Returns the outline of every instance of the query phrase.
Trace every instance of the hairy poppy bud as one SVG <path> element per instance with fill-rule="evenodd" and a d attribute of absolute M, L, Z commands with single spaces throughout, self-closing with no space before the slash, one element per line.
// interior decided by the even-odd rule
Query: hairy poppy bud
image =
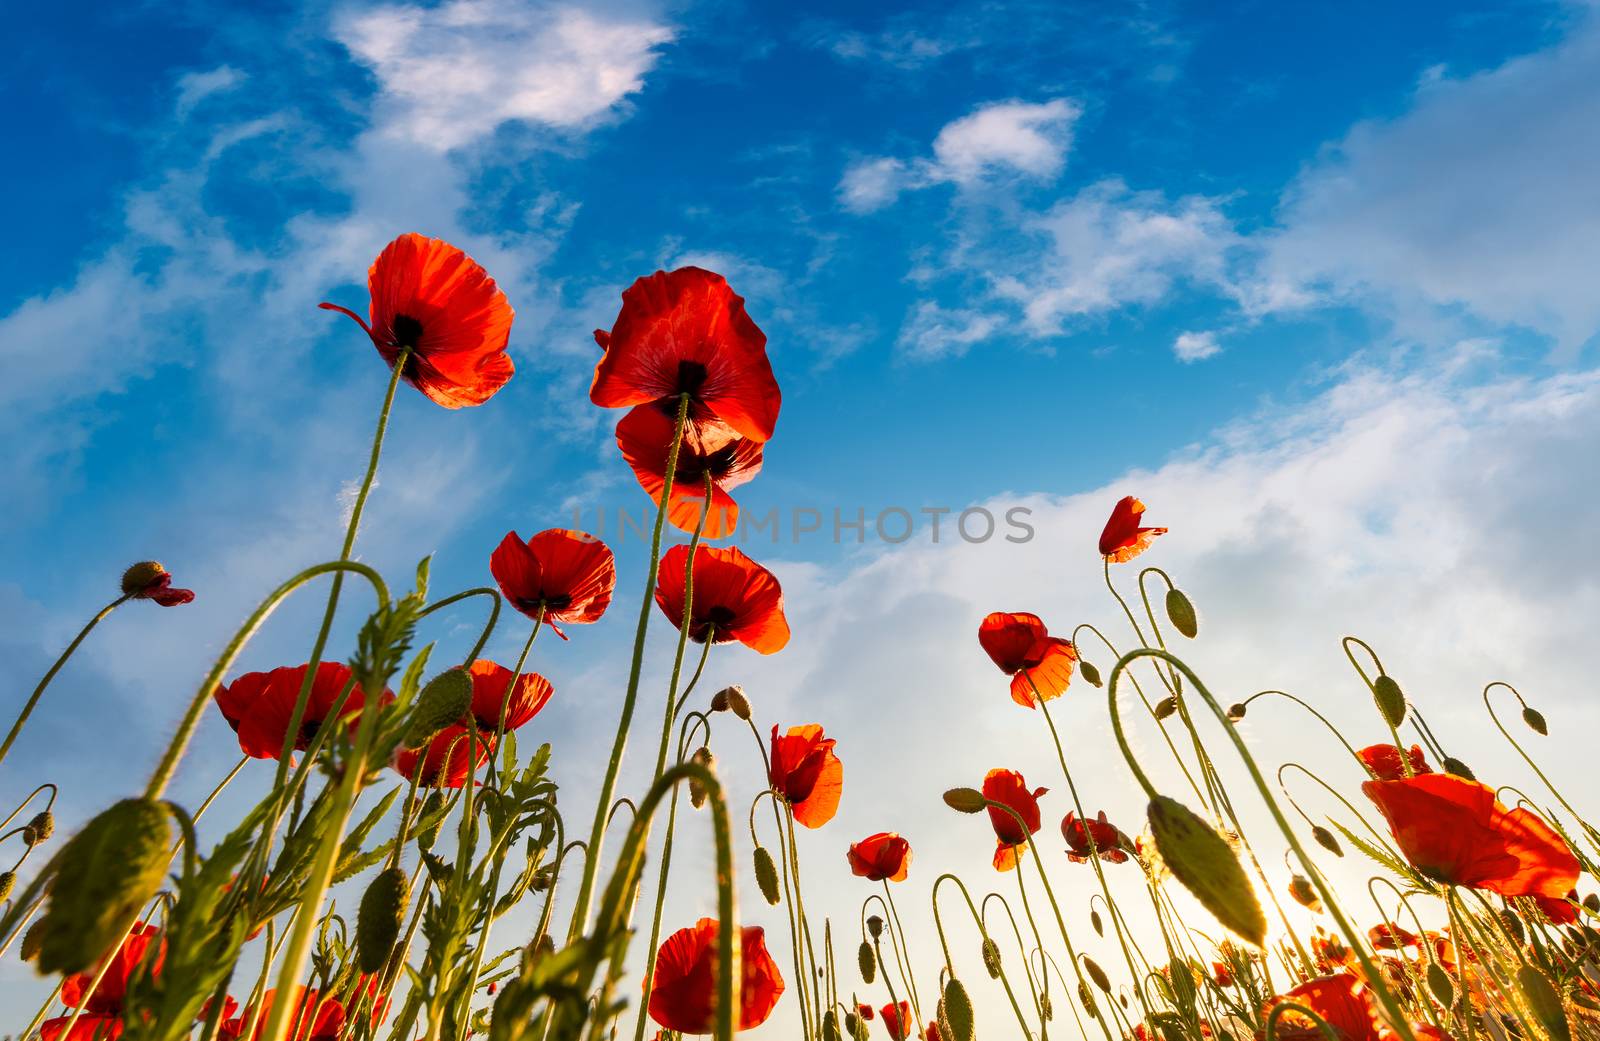
<path fill-rule="evenodd" d="M 866 923 L 869 934 L 875 939 L 879 938 L 882 932 L 884 923 L 882 917 L 875 915 L 871 915 L 866 919 Z"/>
<path fill-rule="evenodd" d="M 1097 1005 L 1093 998 L 1092 993 L 1081 980 L 1077 985 L 1077 990 L 1080 1001 L 1091 1018 L 1098 1019 L 1098 1010 Z"/>
<path fill-rule="evenodd" d="M 1223 925 L 1259 947 L 1263 943 L 1266 931 L 1266 921 L 1249 881 L 1229 844 L 1203 820 L 1176 800 L 1158 795 L 1148 805 L 1148 819 L 1158 852 L 1169 870 Z"/>
<path fill-rule="evenodd" d="M 431 826 L 417 833 L 417 843 L 420 849 L 425 851 L 431 849 L 437 840 L 442 822 L 442 818 L 434 819 Z M 443 805 L 443 797 L 441 792 L 436 789 L 427 796 L 423 803 L 419 816 L 424 819 L 436 817 Z"/>
<path fill-rule="evenodd" d="M 1315 841 L 1325 849 L 1336 856 L 1343 857 L 1342 848 L 1333 834 L 1323 827 L 1319 825 L 1312 828 L 1312 835 Z"/>
<path fill-rule="evenodd" d="M 1600 894 L 1591 893 L 1583 898 L 1582 903 L 1585 908 L 1594 913 L 1600 914 Z"/>
<path fill-rule="evenodd" d="M 1524 706 L 1522 714 L 1525 724 L 1531 729 L 1542 736 L 1548 736 L 1548 729 L 1546 721 L 1541 713 L 1531 707 Z"/>
<path fill-rule="evenodd" d="M 959 980 L 952 976 L 946 983 L 940 1009 L 941 1041 L 945 1035 L 945 1027 L 949 1027 L 949 1036 L 955 1041 L 971 1041 L 974 1033 L 974 1013 L 970 998 L 964 986 Z"/>
<path fill-rule="evenodd" d="M 1452 1006 L 1454 987 L 1447 971 L 1436 962 L 1429 962 L 1426 977 L 1428 985 L 1434 996 L 1444 1008 L 1448 1009 Z"/>
<path fill-rule="evenodd" d="M 867 941 L 863 940 L 858 949 L 858 968 L 865 984 L 871 985 L 874 981 L 876 970 L 876 957 L 871 945 Z"/>
<path fill-rule="evenodd" d="M 1001 972 L 1001 953 L 999 947 L 991 938 L 985 937 L 982 946 L 982 960 L 989 975 L 994 979 L 999 979 Z"/>
<path fill-rule="evenodd" d="M 1397 728 L 1405 721 L 1407 711 L 1406 700 L 1397 682 L 1384 673 L 1374 681 L 1372 688 L 1375 703 L 1382 717 L 1389 726 Z"/>
<path fill-rule="evenodd" d="M 870 1041 L 870 1031 L 865 1020 L 855 1014 L 847 1014 L 846 1024 L 854 1041 Z"/>
<path fill-rule="evenodd" d="M 1096 986 L 1107 994 L 1111 993 L 1111 982 L 1102 967 L 1090 957 L 1083 956 L 1083 967 Z"/>
<path fill-rule="evenodd" d="M 41 923 L 36 920 L 25 932 L 21 941 L 20 956 L 24 962 L 31 962 L 36 959 L 43 942 L 44 930 Z"/>
<path fill-rule="evenodd" d="M 356 940 L 358 968 L 364 973 L 375 973 L 381 970 L 390 957 L 402 926 L 409 899 L 409 879 L 399 867 L 388 867 L 375 876 L 363 895 L 358 910 Z"/>
<path fill-rule="evenodd" d="M 1535 965 L 1530 963 L 1522 965 L 1516 976 L 1518 986 L 1535 1017 L 1555 1041 L 1570 1041 L 1571 1031 L 1561 994 L 1551 980 Z"/>
<path fill-rule="evenodd" d="M 126 569 L 121 579 L 121 591 L 128 596 L 135 596 L 168 573 L 161 563 L 154 561 L 142 561 Z"/>
<path fill-rule="evenodd" d="M 1166 595 L 1166 610 L 1173 627 L 1185 637 L 1191 639 L 1196 637 L 1198 628 L 1195 610 L 1192 603 L 1186 595 L 1175 587 L 1169 589 Z"/>
<path fill-rule="evenodd" d="M 753 855 L 755 874 L 760 891 L 769 905 L 776 906 L 780 901 L 778 873 L 771 854 L 763 846 L 756 846 Z"/>
<path fill-rule="evenodd" d="M 986 801 L 982 793 L 976 789 L 962 787 L 950 789 L 944 793 L 943 799 L 947 806 L 963 813 L 977 813 L 985 809 Z"/>
<path fill-rule="evenodd" d="M 1053 1021 L 1054 1017 L 1053 1008 L 1053 1004 L 1049 995 L 1042 994 L 1039 999 L 1040 1003 L 1041 1016 L 1046 1021 Z"/>
<path fill-rule="evenodd" d="M 740 685 L 730 685 L 713 695 L 711 706 L 714 711 L 730 711 L 738 718 L 742 720 L 749 720 L 752 715 L 752 709 L 748 699 Z"/>
<path fill-rule="evenodd" d="M 1469 780 L 1475 780 L 1475 775 L 1464 763 L 1453 757 L 1446 756 L 1442 759 L 1441 766 L 1446 773 Z"/>
<path fill-rule="evenodd" d="M 1171 695 L 1161 699 L 1154 707 L 1154 715 L 1157 720 L 1164 720 L 1175 714 L 1177 710 L 1177 699 Z"/>
<path fill-rule="evenodd" d="M 55 828 L 54 814 L 47 810 L 36 815 L 24 828 L 23 837 L 26 844 L 32 846 L 47 840 L 53 836 Z"/>
<path fill-rule="evenodd" d="M 1091 924 L 1097 935 L 1104 936 L 1103 926 L 1103 922 L 1097 910 L 1092 909 L 1090 917 Z"/>
<path fill-rule="evenodd" d="M 1086 681 L 1097 688 L 1102 686 L 1102 677 L 1097 667 L 1087 660 L 1080 660 L 1078 665 L 1080 674 Z"/>
<path fill-rule="evenodd" d="M 1232 722 L 1237 722 L 1245 718 L 1247 711 L 1247 706 L 1243 703 L 1235 703 L 1226 710 L 1226 716 Z"/>
<path fill-rule="evenodd" d="M 842 1041 L 838 1023 L 836 1010 L 831 1009 L 823 1016 L 822 1029 L 823 1041 Z"/>
<path fill-rule="evenodd" d="M 166 809 L 153 798 L 123 799 L 95 817 L 63 846 L 57 858 L 57 870 L 49 890 L 48 905 L 40 920 L 45 932 L 37 964 L 41 974 L 84 972 L 117 944 L 122 934 L 159 889 L 170 858 L 171 831 Z"/>
<path fill-rule="evenodd" d="M 708 791 L 697 777 L 691 776 L 689 780 L 689 791 L 691 804 L 696 810 L 703 807 L 708 797 Z M 714 758 L 709 748 L 702 746 L 693 755 L 691 761 L 704 767 L 709 770 L 714 767 Z"/>
<path fill-rule="evenodd" d="M 464 669 L 454 668 L 437 675 L 425 685 L 418 696 L 401 743 L 408 749 L 420 749 L 441 732 L 467 715 L 471 707 L 473 687 L 470 675 Z"/>
<path fill-rule="evenodd" d="M 0 872 L 0 901 L 3 901 L 10 896 L 15 887 L 16 879 L 16 875 L 14 871 Z"/>
<path fill-rule="evenodd" d="M 1288 890 L 1293 899 L 1302 906 L 1316 913 L 1323 913 L 1324 908 L 1315 890 L 1309 880 L 1302 875 L 1294 874 L 1289 882 Z"/>

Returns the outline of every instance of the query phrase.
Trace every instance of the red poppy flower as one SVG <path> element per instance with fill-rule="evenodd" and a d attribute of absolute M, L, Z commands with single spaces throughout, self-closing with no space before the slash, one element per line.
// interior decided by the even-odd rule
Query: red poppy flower
<path fill-rule="evenodd" d="M 696 551 L 689 637 L 703 644 L 709 634 L 715 644 L 735 640 L 762 654 L 774 654 L 788 643 L 790 632 L 784 612 L 781 585 L 772 573 L 752 560 L 736 547 L 698 547 Z M 680 544 L 671 548 L 660 561 L 655 600 L 675 627 L 683 624 L 688 547 Z"/>
<path fill-rule="evenodd" d="M 236 731 L 242 751 L 250 757 L 276 759 L 280 754 L 308 666 L 302 665 L 240 675 L 230 684 L 218 688 L 213 696 L 226 721 Z M 338 662 L 320 662 L 317 667 L 294 746 L 298 750 L 306 749 L 320 727 L 333 715 L 353 675 L 348 666 Z M 358 685 L 349 691 L 341 716 L 352 730 L 368 699 Z M 392 700 L 392 693 L 385 691 L 379 700 L 382 705 Z"/>
<path fill-rule="evenodd" d="M 59 998 L 66 1007 L 83 1009 L 69 1036 L 65 1031 L 72 1015 L 49 1019 L 40 1025 L 40 1036 L 47 1041 L 109 1041 L 121 1035 L 128 985 L 137 972 L 153 977 L 160 972 L 166 952 L 166 941 L 156 926 L 140 922 L 134 925 L 115 953 L 100 962 L 92 972 L 72 974 L 64 977 Z M 90 993 L 101 964 L 106 965 L 105 973 Z"/>
<path fill-rule="evenodd" d="M 1229 965 L 1223 962 L 1213 961 L 1212 966 L 1213 981 L 1218 988 L 1229 988 L 1235 986 L 1237 981 L 1232 970 Z"/>
<path fill-rule="evenodd" d="M 902 881 L 906 878 L 912 855 L 908 841 L 895 833 L 876 833 L 850 846 L 847 855 L 853 874 L 871 881 Z"/>
<path fill-rule="evenodd" d="M 1507 897 L 1530 896 L 1564 897 L 1575 885 L 1581 867 L 1563 839 L 1537 815 L 1525 809 L 1506 809 L 1487 785 L 1446 774 L 1431 774 L 1391 781 L 1366 781 L 1361 788 L 1386 817 L 1398 846 L 1417 871 L 1439 882 L 1493 891 Z"/>
<path fill-rule="evenodd" d="M 874 1009 L 870 1004 L 862 1003 L 858 1003 L 857 1008 L 857 1013 L 860 1018 L 870 1021 L 876 1018 L 876 1013 Z"/>
<path fill-rule="evenodd" d="M 835 740 L 824 736 L 823 727 L 815 724 L 793 727 L 784 735 L 779 736 L 778 725 L 774 724 L 771 733 L 769 784 L 789 805 L 797 821 L 807 828 L 819 828 L 834 817 L 841 797 L 843 773 L 842 763 L 834 752 Z"/>
<path fill-rule="evenodd" d="M 134 565 L 126 570 L 122 578 L 121 587 L 124 594 L 131 599 L 151 600 L 164 608 L 188 604 L 195 599 L 193 590 L 172 587 L 172 576 L 159 562 L 147 561 Z"/>
<path fill-rule="evenodd" d="M 524 543 L 514 531 L 507 534 L 491 555 L 490 569 L 507 601 L 522 614 L 536 619 L 542 609 L 545 621 L 565 640 L 558 623 L 588 624 L 600 620 L 612 599 L 616 578 L 614 555 L 604 543 L 585 533 L 563 529 L 550 529 L 538 533 Z"/>
<path fill-rule="evenodd" d="M 476 769 L 487 762 L 493 750 L 493 738 L 461 724 L 453 724 L 436 735 L 424 749 L 400 749 L 396 754 L 393 765 L 398 772 L 409 779 L 417 772 L 419 759 L 422 763 L 419 786 L 427 788 L 461 788 Z"/>
<path fill-rule="evenodd" d="M 1033 708 L 1041 700 L 1049 700 L 1061 695 L 1069 685 L 1077 655 L 1075 648 L 1069 640 L 1049 636 L 1045 624 L 1038 616 L 1024 612 L 1014 613 L 994 612 L 985 617 L 979 628 L 979 643 L 1003 673 L 1012 676 L 1011 698 L 1021 706 Z"/>
<path fill-rule="evenodd" d="M 1029 836 L 1037 832 L 1041 825 L 1041 817 L 1037 799 L 1049 790 L 1042 787 L 1030 791 L 1021 773 L 1004 769 L 993 769 L 986 774 L 982 787 L 982 793 L 986 799 L 1008 806 L 1018 814 L 1026 825 L 1025 833 L 1013 815 L 995 807 L 988 807 L 988 814 L 997 838 L 997 848 L 992 861 L 996 870 L 1007 871 L 1016 866 L 1027 846 Z"/>
<path fill-rule="evenodd" d="M 1391 743 L 1370 745 L 1357 751 L 1357 755 L 1372 774 L 1379 780 L 1397 780 L 1406 776 L 1397 746 Z M 1429 774 L 1433 772 L 1425 760 L 1423 750 L 1415 744 L 1408 750 L 1407 757 L 1413 774 Z"/>
<path fill-rule="evenodd" d="M 647 1009 L 652 1019 L 665 1028 L 688 1035 L 709 1033 L 715 1024 L 716 962 L 719 921 L 703 917 L 693 926 L 674 932 L 659 948 Z M 786 987 L 778 968 L 765 946 L 763 928 L 748 926 L 741 928 L 740 981 L 740 1008 L 736 1031 L 754 1029 L 766 1021 Z"/>
<path fill-rule="evenodd" d="M 936 1021 L 930 1021 L 922 1035 L 925 1041 L 942 1041 L 942 1036 L 938 1028 Z"/>
<path fill-rule="evenodd" d="M 1380 950 L 1399 950 L 1407 947 L 1418 946 L 1421 942 L 1419 937 L 1400 927 L 1386 923 L 1381 923 L 1368 929 L 1368 940 L 1374 948 Z"/>
<path fill-rule="evenodd" d="M 1569 925 L 1578 921 L 1577 894 L 1575 890 L 1560 899 L 1541 895 L 1532 898 L 1538 909 L 1551 923 L 1558 925 Z"/>
<path fill-rule="evenodd" d="M 890 1035 L 896 1041 L 903 1041 L 908 1038 L 914 1022 L 911 1017 L 911 1009 L 908 1001 L 901 1001 L 897 1003 L 886 1003 L 880 1011 L 884 1024 Z"/>
<path fill-rule="evenodd" d="M 468 671 L 473 687 L 470 713 L 479 729 L 490 734 L 499 731 L 502 709 L 505 713 L 504 730 L 514 731 L 526 724 L 547 704 L 553 694 L 553 687 L 546 678 L 536 673 L 524 673 L 516 677 L 516 684 L 512 685 L 513 674 L 510 670 L 490 660 L 480 659 L 473 662 Z"/>
<path fill-rule="evenodd" d="M 1074 811 L 1069 811 L 1061 822 L 1061 831 L 1069 847 L 1068 856 L 1072 862 L 1083 863 L 1092 855 L 1090 839 L 1093 838 L 1093 850 L 1097 850 L 1100 859 L 1112 863 L 1125 863 L 1129 858 L 1125 847 L 1130 844 L 1126 836 L 1108 821 L 1106 813 L 1102 810 L 1096 819 L 1086 822 L 1079 819 Z"/>
<path fill-rule="evenodd" d="M 1124 563 L 1136 557 L 1147 549 L 1156 537 L 1166 533 L 1168 529 L 1161 527 L 1139 527 L 1146 506 L 1139 499 L 1127 495 L 1116 504 L 1100 538 L 1098 546 L 1100 554 L 1112 563 Z"/>
<path fill-rule="evenodd" d="M 346 1011 L 341 1003 L 333 998 L 320 998 L 318 990 L 300 986 L 295 989 L 294 1004 L 287 1037 L 292 1041 L 337 1041 L 345 1022 Z M 265 991 L 258 1014 L 253 1004 L 240 1015 L 221 1024 L 219 1034 L 222 1041 L 239 1041 L 254 1018 L 255 1024 L 250 1041 L 261 1041 L 276 997 L 276 989 Z"/>
<path fill-rule="evenodd" d="M 666 518 L 676 527 L 691 534 L 700 526 L 702 512 L 707 509 L 705 478 L 710 475 L 712 498 L 704 521 L 705 538 L 724 538 L 737 530 L 738 506 L 727 492 L 753 479 L 762 467 L 764 443 L 743 436 L 725 424 L 713 422 L 689 426 L 684 433 L 674 471 L 674 484 Z M 622 454 L 651 501 L 659 503 L 664 484 L 675 419 L 652 405 L 639 405 L 629 411 L 619 423 L 615 432 Z"/>
<path fill-rule="evenodd" d="M 697 423 L 718 419 L 746 437 L 763 443 L 772 437 L 782 398 L 765 351 L 766 337 L 745 312 L 744 299 L 733 293 L 721 275 L 691 266 L 640 278 L 622 295 L 623 305 L 610 332 L 595 330 L 595 338 L 604 351 L 596 367 L 590 393 L 593 403 L 602 407 L 628 407 L 653 403 L 675 417 L 679 395 L 690 394 L 689 418 Z"/>
<path fill-rule="evenodd" d="M 408 232 L 387 245 L 368 271 L 370 324 L 348 308 L 325 302 L 320 307 L 341 312 L 362 325 L 386 363 L 392 367 L 402 348 L 412 349 L 401 376 L 433 402 L 450 409 L 483 404 L 511 379 L 515 366 L 506 351 L 514 311 L 492 278 L 463 251 L 443 241 Z"/>
<path fill-rule="evenodd" d="M 1310 980 L 1266 1002 L 1262 1011 L 1264 1017 L 1279 1003 L 1292 1002 L 1310 1010 L 1327 1023 L 1343 1041 L 1384 1041 L 1384 1033 L 1370 992 L 1360 979 L 1348 972 L 1340 972 Z M 1276 1035 L 1279 1041 L 1325 1041 L 1325 1036 L 1315 1021 L 1292 1009 L 1280 1016 Z"/>

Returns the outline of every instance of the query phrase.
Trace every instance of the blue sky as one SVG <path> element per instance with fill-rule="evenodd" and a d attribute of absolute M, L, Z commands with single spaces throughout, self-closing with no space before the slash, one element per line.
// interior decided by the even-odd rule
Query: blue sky
<path fill-rule="evenodd" d="M 95 12 L 38 4 L 17 23 L 15 56 L 1 72 L 10 160 L 0 211 L 13 246 L 0 255 L 4 533 L 0 653 L 7 689 L 26 689 L 131 560 L 158 556 L 201 598 L 183 613 L 131 605 L 62 677 L 22 748 L 0 771 L 10 790 L 45 774 L 88 778 L 62 797 L 77 812 L 137 783 L 211 651 L 276 578 L 337 551 L 341 492 L 358 476 L 385 375 L 368 343 L 317 301 L 364 307 L 364 269 L 386 240 L 410 229 L 451 239 L 487 265 L 516 306 L 516 379 L 485 408 L 449 414 L 403 392 L 360 553 L 395 575 L 432 552 L 441 589 L 481 584 L 498 538 L 644 503 L 613 448 L 614 416 L 587 404 L 593 328 L 611 323 L 621 288 L 658 267 L 694 262 L 724 272 L 765 331 L 786 402 L 762 475 L 738 496 L 749 511 L 822 510 L 822 535 L 746 545 L 785 579 L 796 643 L 772 661 L 719 652 L 707 679 L 762 688 L 775 717 L 853 732 L 862 792 L 907 765 L 864 754 L 888 741 L 929 744 L 993 677 L 970 635 L 987 609 L 1035 609 L 1052 618 L 1109 617 L 1088 547 L 1117 495 L 1141 493 L 1222 636 L 1209 655 L 1230 678 L 1330 681 L 1340 631 L 1410 627 L 1405 652 L 1442 687 L 1517 667 L 1592 718 L 1556 648 L 1596 601 L 1592 466 L 1600 299 L 1600 12 L 1585 4 L 1240 5 L 1003 3 L 906 5 L 556 4 L 541 0 L 216 4 L 194 1 Z M 611 723 L 629 609 L 543 653 L 558 696 L 545 717 L 564 782 L 581 791 Z M 904 546 L 833 542 L 831 511 L 1033 508 L 1038 535 L 1028 546 L 932 544 L 926 525 Z M 937 807 L 847 802 L 841 828 L 915 830 Z M 997 689 L 972 724 L 995 740 L 955 757 L 982 773 L 1019 723 Z M 252 668 L 298 658 L 307 609 L 292 609 L 249 652 Z M 195 791 L 231 765 L 228 737 L 213 719 L 184 776 Z M 643 547 L 620 543 L 619 605 L 637 597 Z M 961 780 L 924 754 L 904 757 L 926 790 Z M 89 768 L 83 722 L 118 721 Z M 467 617 L 441 639 L 467 645 Z"/>

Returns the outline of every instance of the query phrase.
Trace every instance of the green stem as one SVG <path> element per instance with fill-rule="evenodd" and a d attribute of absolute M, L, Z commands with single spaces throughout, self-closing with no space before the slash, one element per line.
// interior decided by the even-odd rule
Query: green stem
<path fill-rule="evenodd" d="M 4 759 L 51 681 L 78 647 L 95 627 L 119 606 L 131 598 L 131 594 L 124 594 L 106 605 L 87 622 L 38 683 L 0 747 L 0 763 Z"/>

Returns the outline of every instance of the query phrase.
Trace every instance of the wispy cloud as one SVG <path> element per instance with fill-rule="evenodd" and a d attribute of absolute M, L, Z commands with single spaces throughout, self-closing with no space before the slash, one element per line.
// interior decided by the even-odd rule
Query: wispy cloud
<path fill-rule="evenodd" d="M 1208 359 L 1221 353 L 1222 348 L 1214 332 L 1206 331 L 1186 331 L 1179 334 L 1174 341 L 1173 350 L 1175 356 L 1180 362 L 1190 363 Z"/>

